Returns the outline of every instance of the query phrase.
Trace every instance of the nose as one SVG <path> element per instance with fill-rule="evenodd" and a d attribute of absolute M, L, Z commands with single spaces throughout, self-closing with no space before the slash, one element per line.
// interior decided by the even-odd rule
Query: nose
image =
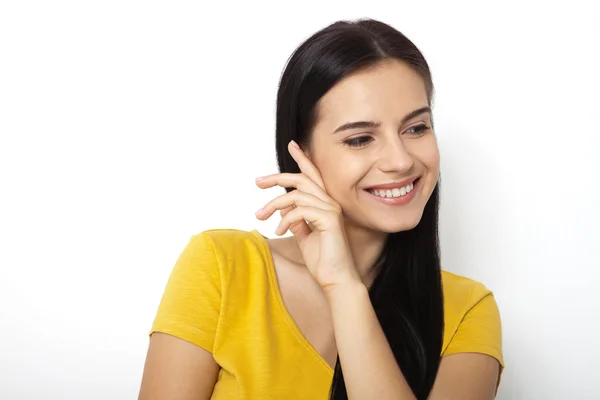
<path fill-rule="evenodd" d="M 404 173 L 412 168 L 414 161 L 412 156 L 406 147 L 401 138 L 396 137 L 394 140 L 387 141 L 383 146 L 379 155 L 378 164 L 378 168 L 383 172 L 393 172 Z"/>

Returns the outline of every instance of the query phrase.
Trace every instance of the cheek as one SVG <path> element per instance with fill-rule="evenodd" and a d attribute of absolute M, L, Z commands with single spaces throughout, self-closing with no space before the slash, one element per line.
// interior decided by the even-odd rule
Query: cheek
<path fill-rule="evenodd" d="M 439 170 L 440 162 L 440 156 L 438 148 L 436 147 L 426 154 L 426 158 L 424 162 L 425 162 L 428 168 L 432 170 Z"/>
<path fill-rule="evenodd" d="M 429 140 L 424 140 L 420 142 L 415 144 L 411 152 L 414 157 L 428 169 L 435 172 L 439 170 L 440 162 L 440 155 L 439 150 L 435 136 L 431 135 Z"/>
<path fill-rule="evenodd" d="M 363 159 L 347 152 L 336 152 L 332 151 L 327 155 L 314 162 L 319 170 L 327 191 L 333 198 L 340 197 L 342 198 L 347 197 L 347 192 L 353 189 L 368 170 L 368 167 Z"/>

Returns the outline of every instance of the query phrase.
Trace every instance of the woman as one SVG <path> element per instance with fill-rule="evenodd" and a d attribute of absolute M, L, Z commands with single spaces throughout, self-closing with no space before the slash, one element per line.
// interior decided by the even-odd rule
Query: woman
<path fill-rule="evenodd" d="M 291 237 L 268 239 L 256 232 L 217 228 L 193 236 L 174 267 L 153 325 L 140 394 L 141 400 L 226 399 L 493 399 L 503 367 L 500 316 L 492 293 L 483 284 L 440 270 L 438 237 L 439 155 L 431 111 L 433 87 L 428 65 L 419 50 L 404 35 L 380 21 L 363 20 L 355 22 L 337 22 L 316 33 L 296 50 L 283 72 L 277 98 L 276 147 L 280 173 L 257 179 L 258 188 L 284 187 L 287 192 L 267 203 L 256 215 L 262 221 L 279 211 L 282 219 L 275 234 L 293 233 Z"/>

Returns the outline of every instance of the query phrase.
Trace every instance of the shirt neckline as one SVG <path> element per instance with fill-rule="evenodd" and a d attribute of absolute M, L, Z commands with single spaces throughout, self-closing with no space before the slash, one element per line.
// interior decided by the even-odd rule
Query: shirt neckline
<path fill-rule="evenodd" d="M 265 253 L 267 274 L 270 282 L 273 294 L 285 321 L 298 339 L 305 347 L 319 362 L 327 371 L 330 376 L 333 376 L 334 370 L 314 347 L 305 337 L 291 316 L 283 300 L 274 264 L 273 254 L 267 240 L 269 239 L 256 230 L 252 230 L 251 233 L 257 237 Z"/>

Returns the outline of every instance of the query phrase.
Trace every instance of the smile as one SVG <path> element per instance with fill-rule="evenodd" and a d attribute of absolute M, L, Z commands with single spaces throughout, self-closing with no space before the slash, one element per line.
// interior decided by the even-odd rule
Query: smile
<path fill-rule="evenodd" d="M 383 189 L 378 190 L 374 189 L 366 189 L 365 191 L 374 199 L 389 205 L 400 205 L 405 204 L 411 201 L 414 197 L 416 192 L 415 187 L 417 187 L 420 180 L 419 178 L 413 182 L 407 185 L 402 187 Z"/>
<path fill-rule="evenodd" d="M 368 190 L 370 193 L 378 196 L 384 198 L 397 197 L 401 197 L 406 195 L 410 193 L 414 188 L 414 182 L 410 184 L 403 187 L 397 188 L 388 189 L 380 190 L 376 190 L 372 189 Z"/>

